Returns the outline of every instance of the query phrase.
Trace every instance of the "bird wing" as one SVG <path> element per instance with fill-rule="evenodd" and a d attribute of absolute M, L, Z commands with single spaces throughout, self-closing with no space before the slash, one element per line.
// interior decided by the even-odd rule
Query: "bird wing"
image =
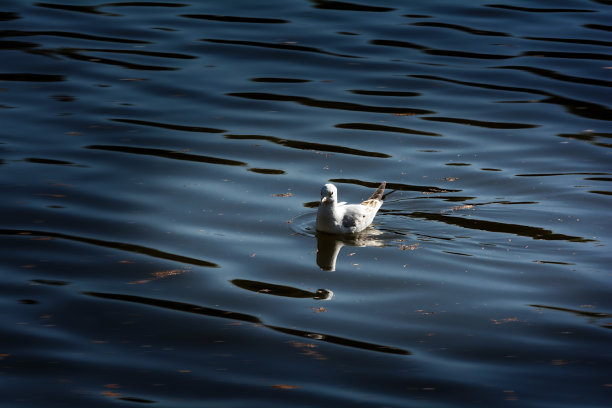
<path fill-rule="evenodd" d="M 369 199 L 367 200 L 362 202 L 360 205 L 366 208 L 378 209 L 382 204 L 382 202 L 381 200 L 373 199 Z"/>
<path fill-rule="evenodd" d="M 345 205 L 345 212 L 342 218 L 342 226 L 345 228 L 353 228 L 358 227 L 363 223 L 367 222 L 368 216 L 368 212 L 367 208 L 361 204 L 355 205 Z"/>

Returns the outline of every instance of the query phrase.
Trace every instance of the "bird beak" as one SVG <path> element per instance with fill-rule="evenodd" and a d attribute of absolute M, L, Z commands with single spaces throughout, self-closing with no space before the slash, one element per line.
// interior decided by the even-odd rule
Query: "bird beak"
<path fill-rule="evenodd" d="M 323 197 L 321 200 L 321 203 L 325 203 L 326 202 L 328 198 L 327 197 Z"/>

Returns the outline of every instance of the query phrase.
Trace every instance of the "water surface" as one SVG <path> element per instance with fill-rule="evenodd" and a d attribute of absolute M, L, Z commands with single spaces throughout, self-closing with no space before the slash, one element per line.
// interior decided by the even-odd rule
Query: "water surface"
<path fill-rule="evenodd" d="M 39 2 L 8 0 L 0 6 L 0 73 L 1 305 L 0 375 L 3 407 L 146 405 L 169 407 L 493 407 L 606 407 L 612 397 L 610 340 L 612 319 L 610 260 L 612 188 L 610 85 L 612 32 L 610 1 L 460 2 L 441 0 L 424 2 L 246 1 L 189 3 L 169 2 Z M 314 221 L 321 185 L 333 181 L 343 201 L 360 202 L 385 179 L 390 193 L 372 227 L 356 238 L 315 234 Z"/>

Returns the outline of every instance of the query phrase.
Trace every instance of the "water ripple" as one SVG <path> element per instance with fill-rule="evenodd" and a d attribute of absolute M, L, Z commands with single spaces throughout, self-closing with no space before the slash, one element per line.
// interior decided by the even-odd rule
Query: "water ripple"
<path fill-rule="evenodd" d="M 409 134 L 427 136 L 442 136 L 437 133 L 423 131 L 400 127 L 383 125 L 367 123 L 342 123 L 334 125 L 334 127 L 344 129 L 351 129 L 373 131 Z"/>
<path fill-rule="evenodd" d="M 299 141 L 270 136 L 258 135 L 242 135 L 230 134 L 224 136 L 228 139 L 239 140 L 263 140 L 280 145 L 291 148 L 303 150 L 311 150 L 325 152 L 329 152 L 353 155 L 370 157 L 385 158 L 389 158 L 393 156 L 383 153 L 367 151 L 341 146 L 327 144 Z"/>
<path fill-rule="evenodd" d="M 540 58 L 570 59 L 579 60 L 579 61 L 586 60 L 597 60 L 608 61 L 612 60 L 612 55 L 608 54 L 598 53 L 574 52 L 543 51 L 536 50 L 534 51 L 526 51 L 521 54 L 521 56 L 528 56 Z"/>
<path fill-rule="evenodd" d="M 531 1 L 492 3 L 445 0 L 405 3 L 368 0 L 251 2 L 7 0 L 0 11 L 0 84 L 2 124 L 0 131 L 0 212 L 5 215 L 0 228 L 0 323 L 8 334 L 0 352 L 6 404 L 92 406 L 124 402 L 186 407 L 198 405 L 359 407 L 492 406 L 515 403 L 529 407 L 576 405 L 595 407 L 609 406 L 609 388 L 600 380 L 608 375 L 611 320 L 609 265 L 611 176 L 610 37 L 610 0 Z M 360 202 L 382 181 L 388 180 L 385 202 L 372 226 L 359 236 L 317 234 L 315 224 L 320 185 L 334 181 L 347 201 Z"/>
<path fill-rule="evenodd" d="M 350 58 L 362 58 L 357 56 L 336 53 L 323 50 L 318 48 L 285 43 L 270 43 L 254 41 L 240 40 L 214 39 L 209 38 L 203 39 L 201 41 L 218 44 L 233 45 L 252 47 L 257 47 L 275 49 L 287 51 L 297 51 L 302 52 L 323 54 L 337 57 Z"/>
<path fill-rule="evenodd" d="M 527 72 L 539 76 L 560 81 L 592 85 L 606 87 L 612 87 L 612 81 L 590 78 L 565 75 L 553 70 L 527 66 L 500 66 L 494 68 L 502 69 L 517 70 Z"/>
<path fill-rule="evenodd" d="M 58 82 L 65 81 L 65 77 L 62 75 L 45 74 L 33 73 L 0 73 L 0 81 L 11 81 L 34 82 Z"/>
<path fill-rule="evenodd" d="M 433 186 L 424 186 L 410 185 L 402 183 L 387 182 L 386 185 L 387 190 L 396 191 L 417 191 L 425 193 L 440 193 L 455 192 L 459 192 L 462 190 L 441 188 Z M 380 182 L 365 182 L 360 180 L 354 179 L 334 178 L 329 180 L 332 182 L 337 183 L 359 185 L 367 188 L 374 189 L 379 186 Z"/>
<path fill-rule="evenodd" d="M 460 118 L 440 117 L 424 117 L 420 119 L 430 121 L 443 122 L 460 124 L 464 125 L 480 127 L 484 128 L 501 129 L 522 129 L 535 128 L 541 126 L 539 125 L 518 123 L 507 123 L 496 121 L 484 121 L 469 119 Z"/>
<path fill-rule="evenodd" d="M 25 230 L 0 229 L 0 235 L 15 236 L 37 236 L 67 240 L 84 243 L 101 247 L 142 254 L 156 258 L 174 261 L 204 267 L 217 268 L 220 266 L 215 263 L 199 259 L 171 253 L 152 248 L 146 247 L 141 245 L 119 242 L 102 240 L 94 238 L 73 235 L 62 233 L 47 231 Z"/>
<path fill-rule="evenodd" d="M 108 145 L 88 145 L 86 149 L 100 150 L 123 153 L 142 155 L 160 157 L 176 160 L 215 164 L 234 166 L 246 166 L 247 163 L 239 161 L 228 159 L 209 156 L 193 154 L 170 150 L 161 149 L 130 146 Z"/>
<path fill-rule="evenodd" d="M 130 44 L 151 44 L 151 42 L 142 40 L 138 40 L 120 37 L 114 37 L 95 35 L 75 32 L 48 30 L 39 31 L 27 30 L 2 30 L 0 33 L 0 37 L 27 37 L 31 36 L 40 37 L 47 36 L 69 38 L 89 41 L 108 42 Z"/>
<path fill-rule="evenodd" d="M 86 292 L 83 294 L 95 297 L 100 298 L 147 305 L 167 309 L 196 314 L 257 324 L 279 332 L 299 337 L 336 344 L 343 346 L 362 349 L 384 353 L 403 355 L 411 355 L 409 351 L 400 348 L 371 343 L 339 336 L 297 329 L 265 324 L 261 319 L 255 316 L 247 314 L 181 302 L 124 294 L 93 292 Z"/>
<path fill-rule="evenodd" d="M 479 29 L 453 24 L 438 22 L 417 22 L 410 25 L 417 26 L 430 27 L 441 28 L 445 28 L 459 31 L 466 32 L 470 34 L 484 36 L 496 36 L 507 37 L 512 35 L 507 33 L 495 31 L 491 31 Z"/>
<path fill-rule="evenodd" d="M 408 115 L 415 115 L 430 114 L 434 112 L 428 110 L 413 108 L 404 108 L 364 105 L 355 103 L 336 101 L 319 100 L 307 97 L 288 95 L 283 95 L 270 93 L 242 92 L 244 93 L 234 92 L 226 95 L 242 98 L 266 101 L 271 101 L 294 102 L 302 105 L 326 109 L 346 110 L 360 112 L 386 113 Z"/>
<path fill-rule="evenodd" d="M 416 74 L 418 75 L 409 75 L 412 77 L 436 81 L 447 82 L 465 86 L 495 90 L 535 94 L 545 96 L 548 98 L 537 101 L 541 103 L 548 103 L 562 106 L 569 112 L 575 115 L 587 118 L 609 121 L 612 120 L 612 110 L 603 105 L 585 101 L 577 100 L 561 96 L 542 90 L 511 86 L 465 81 L 463 81 L 439 76 Z"/>
<path fill-rule="evenodd" d="M 114 122 L 125 123 L 143 126 L 147 126 L 165 129 L 175 130 L 187 132 L 210 133 L 221 133 L 226 132 L 226 130 L 214 128 L 198 126 L 191 126 L 175 124 L 157 122 L 134 119 L 116 118 L 108 119 Z"/>
<path fill-rule="evenodd" d="M 65 4 L 44 3 L 40 2 L 35 4 L 39 7 L 74 12 L 107 16 L 112 17 L 120 17 L 123 15 L 119 14 L 101 11 L 100 9 L 106 7 L 153 7 L 176 8 L 185 7 L 189 4 L 158 2 L 136 1 L 124 2 L 108 3 L 94 6 L 88 6 Z"/>
<path fill-rule="evenodd" d="M 527 237 L 537 240 L 562 240 L 572 242 L 598 242 L 595 240 L 581 237 L 555 233 L 553 231 L 542 228 L 523 225 L 506 223 L 453 216 L 421 212 L 413 212 L 408 214 L 396 213 L 394 215 L 404 215 L 412 217 L 438 221 L 468 229 L 473 229 L 510 234 Z"/>
<path fill-rule="evenodd" d="M 250 17 L 232 16 L 221 15 L 203 14 L 182 14 L 181 17 L 214 21 L 237 23 L 262 24 L 283 24 L 288 23 L 291 21 L 283 19 L 263 18 Z"/>
<path fill-rule="evenodd" d="M 562 8 L 543 8 L 525 7 L 509 5 L 501 4 L 488 4 L 484 7 L 489 7 L 502 9 L 516 11 L 532 13 L 586 13 L 595 12 L 595 10 L 576 9 Z"/>
<path fill-rule="evenodd" d="M 124 54 L 124 53 L 136 55 L 140 54 L 147 55 L 147 53 L 148 52 L 129 50 L 131 51 L 116 50 L 92 49 L 62 48 L 51 51 L 52 53 L 75 60 L 103 64 L 119 66 L 127 69 L 149 71 L 175 71 L 181 69 L 178 67 L 172 67 L 157 65 L 140 64 L 126 61 L 106 58 L 96 57 L 84 54 L 83 51 L 88 51 L 94 53 L 115 53 Z M 148 53 L 148 55 L 154 55 L 152 53 Z M 170 55 L 169 53 L 165 53 L 166 55 Z"/>
<path fill-rule="evenodd" d="M 359 95 L 378 96 L 402 97 L 414 97 L 422 95 L 421 93 L 417 92 L 398 91 L 376 90 L 349 90 L 351 93 Z"/>
<path fill-rule="evenodd" d="M 394 8 L 375 6 L 363 4 L 359 4 L 350 2 L 333 1 L 323 0 L 310 0 L 314 5 L 315 8 L 327 10 L 353 11 L 360 12 L 389 12 L 395 10 Z"/>
<path fill-rule="evenodd" d="M 323 289 L 319 289 L 314 292 L 290 286 L 264 282 L 242 279 L 234 279 L 229 282 L 242 289 L 257 293 L 267 294 L 273 296 L 279 296 L 291 298 L 302 299 L 329 300 L 334 296 L 329 290 Z"/>
<path fill-rule="evenodd" d="M 612 41 L 607 41 L 590 39 L 582 38 L 567 38 L 545 37 L 525 36 L 524 39 L 532 40 L 537 41 L 554 42 L 571 44 L 590 45 L 610 47 L 612 46 Z"/>

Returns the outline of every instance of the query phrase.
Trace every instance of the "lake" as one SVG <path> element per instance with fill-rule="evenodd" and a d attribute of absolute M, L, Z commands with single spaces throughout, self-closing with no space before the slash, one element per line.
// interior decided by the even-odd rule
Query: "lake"
<path fill-rule="evenodd" d="M 612 154 L 612 2 L 607 0 L 511 1 L 324 1 L 92 2 L 4 0 L 0 8 L 0 184 L 2 190 L 0 236 L 0 386 L 2 407 L 128 406 L 189 407 L 607 407 L 612 399 Z M 372 226 L 357 236 L 317 234 L 314 224 L 323 184 L 336 184 L 340 200 L 359 203 L 383 181 L 387 181 L 386 199 Z"/>

